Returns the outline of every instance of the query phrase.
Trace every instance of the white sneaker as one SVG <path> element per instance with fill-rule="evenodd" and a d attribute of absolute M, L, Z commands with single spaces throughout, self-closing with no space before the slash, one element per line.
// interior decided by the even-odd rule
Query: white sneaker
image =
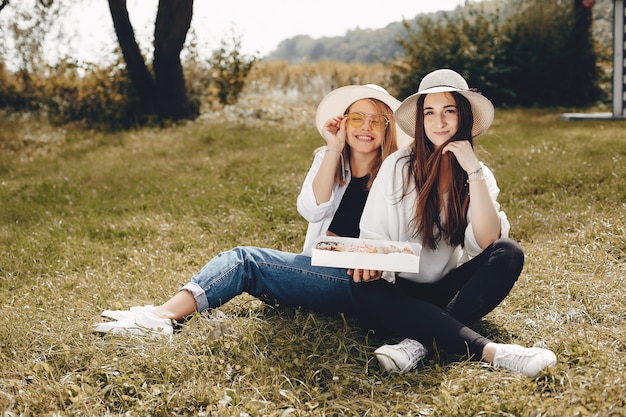
<path fill-rule="evenodd" d="M 137 313 L 132 317 L 116 321 L 99 323 L 94 326 L 94 331 L 99 333 L 108 334 L 134 335 L 145 336 L 164 336 L 171 340 L 173 333 L 173 322 L 169 319 L 159 317 L 149 311 L 142 311 Z"/>
<path fill-rule="evenodd" d="M 556 355 L 551 350 L 536 347 L 526 348 L 518 345 L 508 344 L 496 344 L 496 349 L 492 365 L 496 368 L 504 368 L 516 372 L 521 373 L 529 377 L 536 377 L 544 368 L 554 366 L 557 361 Z"/>
<path fill-rule="evenodd" d="M 406 372 L 416 368 L 420 361 L 426 358 L 428 354 L 428 350 L 423 345 L 417 341 L 408 338 L 395 345 L 384 345 L 375 350 L 375 354 L 382 368 L 389 372 Z"/>
<path fill-rule="evenodd" d="M 157 307 L 153 305 L 145 305 L 143 306 L 134 306 L 127 310 L 104 310 L 101 314 L 102 317 L 110 318 L 116 320 L 122 320 L 129 319 L 135 317 L 139 313 L 143 311 L 152 311 Z"/>

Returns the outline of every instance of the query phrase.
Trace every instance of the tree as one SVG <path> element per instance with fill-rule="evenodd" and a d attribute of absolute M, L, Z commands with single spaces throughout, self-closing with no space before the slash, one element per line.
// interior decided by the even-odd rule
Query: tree
<path fill-rule="evenodd" d="M 434 68 L 452 68 L 464 75 L 470 86 L 484 93 L 497 105 L 526 106 L 585 106 L 594 104 L 602 97 L 596 61 L 597 55 L 591 30 L 592 24 L 591 9 L 580 8 L 580 0 L 549 2 L 541 0 L 529 0 L 522 3 L 510 1 L 498 3 L 495 11 L 488 12 L 489 3 L 474 8 L 466 6 L 463 10 L 444 14 L 436 18 L 426 16 L 416 18 L 414 30 L 408 23 L 403 22 L 409 36 L 397 39 L 405 52 L 404 58 L 395 62 L 395 70 L 392 77 L 400 98 L 415 92 L 422 77 Z"/>
<path fill-rule="evenodd" d="M 592 28 L 593 24 L 592 7 L 583 7 L 583 0 L 574 0 L 574 25 L 570 41 L 570 45 L 564 45 L 564 49 L 578 52 L 571 59 L 579 64 L 570 69 L 572 75 L 571 86 L 580 88 L 580 94 L 572 98 L 580 101 L 574 104 L 580 104 L 591 103 L 600 98 L 601 94 L 598 85 L 599 75 L 599 71 L 597 63 L 596 44 L 593 37 Z"/>
<path fill-rule="evenodd" d="M 164 119 L 193 119 L 198 116 L 198 111 L 188 99 L 180 56 L 191 22 L 193 11 L 193 0 L 160 0 L 155 23 L 153 75 L 148 68 L 137 44 L 126 6 L 126 0 L 109 0 L 109 6 L 117 38 L 120 45 L 130 79 L 138 93 L 143 113 L 148 114 L 155 114 Z"/>
<path fill-rule="evenodd" d="M 5 41 L 0 43 L 0 108 L 9 107 L 15 110 L 40 111 L 59 124 L 79 121 L 90 127 L 117 129 L 165 119 L 174 120 L 195 118 L 211 83 L 220 85 L 221 98 L 233 104 L 243 88 L 245 79 L 256 59 L 240 55 L 240 44 L 236 37 L 232 52 L 226 49 L 226 43 L 212 57 L 219 60 L 217 68 L 201 68 L 190 27 L 193 13 L 193 0 L 160 0 L 155 20 L 153 62 L 147 63 L 139 48 L 129 17 L 126 0 L 108 0 L 114 31 L 120 47 L 114 54 L 115 61 L 103 67 L 98 64 L 78 61 L 61 48 L 54 50 L 55 46 L 62 45 L 72 37 L 62 19 L 71 16 L 72 7 L 89 0 L 23 0 L 19 2 L 0 0 L 1 18 L 0 35 Z M 181 50 L 188 45 L 185 72 L 181 63 Z M 47 62 L 44 52 L 57 52 L 54 63 Z M 7 76 L 7 66 L 19 69 Z M 217 73 L 218 79 L 210 80 Z"/>
<path fill-rule="evenodd" d="M 527 2 L 508 18 L 507 29 L 507 58 L 515 69 L 511 77 L 502 82 L 517 93 L 515 103 L 524 106 L 583 106 L 593 104 L 601 97 L 593 39 L 591 33 L 591 9 L 581 9 L 579 0 L 564 2 L 546 2 L 539 0 L 532 0 Z"/>
<path fill-rule="evenodd" d="M 498 11 L 489 11 L 482 7 L 471 8 L 467 7 L 462 11 L 442 13 L 434 16 L 417 16 L 413 27 L 408 21 L 402 22 L 408 34 L 404 37 L 398 37 L 397 41 L 406 53 L 402 58 L 392 62 L 394 69 L 392 80 L 397 89 L 399 98 L 403 98 L 417 91 L 420 80 L 435 68 L 451 68 L 463 75 L 471 88 L 476 88 L 491 98 L 495 96 L 498 87 L 493 84 L 494 78 L 499 78 L 501 73 L 508 71 L 507 67 L 500 62 L 502 37 Z"/>

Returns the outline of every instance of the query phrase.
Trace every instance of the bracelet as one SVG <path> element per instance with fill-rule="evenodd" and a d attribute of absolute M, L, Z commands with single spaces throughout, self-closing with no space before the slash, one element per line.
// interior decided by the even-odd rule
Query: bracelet
<path fill-rule="evenodd" d="M 481 180 L 485 180 L 486 178 L 483 174 L 482 176 L 472 177 L 467 179 L 469 180 L 465 181 L 469 184 L 471 182 L 473 182 Z"/>
<path fill-rule="evenodd" d="M 476 174 L 482 170 L 482 166 L 480 166 L 475 170 L 473 171 L 468 173 L 468 177 L 472 175 Z"/>
<path fill-rule="evenodd" d="M 342 151 L 341 151 L 334 149 L 326 148 L 325 151 L 329 151 L 336 152 L 342 154 Z"/>

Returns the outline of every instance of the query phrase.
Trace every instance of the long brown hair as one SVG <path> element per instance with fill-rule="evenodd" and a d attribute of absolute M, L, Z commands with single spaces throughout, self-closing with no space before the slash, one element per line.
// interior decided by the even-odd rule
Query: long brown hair
<path fill-rule="evenodd" d="M 377 113 L 385 115 L 389 121 L 386 128 L 380 152 L 370 165 L 368 170 L 369 178 L 367 188 L 369 190 L 377 174 L 384 159 L 389 155 L 398 149 L 396 137 L 396 126 L 395 119 L 393 115 L 393 110 L 386 104 L 378 99 L 370 98 L 365 98 L 362 100 L 369 100 L 374 106 Z M 335 181 L 341 185 L 345 184 L 345 179 L 342 170 L 342 163 L 340 160 L 335 176 Z M 343 158 L 348 161 L 350 160 L 350 146 L 345 146 L 343 152 Z M 352 103 L 343 114 L 348 114 L 353 104 L 363 99 L 359 99 Z"/>
<path fill-rule="evenodd" d="M 457 161 L 455 156 L 450 151 L 443 156 L 442 151 L 447 143 L 462 140 L 469 140 L 473 147 L 472 132 L 473 118 L 470 102 L 463 96 L 456 92 L 450 92 L 455 100 L 458 112 L 459 122 L 459 128 L 450 140 L 437 149 L 425 134 L 424 125 L 424 100 L 426 95 L 420 96 L 417 101 L 415 141 L 411 152 L 407 159 L 409 175 L 414 178 L 415 190 L 405 181 L 403 190 L 402 199 L 411 192 L 417 192 L 415 211 L 410 226 L 414 231 L 413 237 L 421 236 L 423 244 L 434 250 L 441 239 L 454 246 L 464 244 L 464 236 L 467 225 L 467 212 L 469 204 L 469 193 L 466 185 L 467 175 Z M 445 201 L 440 193 L 439 181 L 441 177 L 442 163 L 443 158 L 449 158 L 452 169 L 452 181 L 447 188 L 447 197 Z M 443 211 L 443 221 L 440 215 Z"/>

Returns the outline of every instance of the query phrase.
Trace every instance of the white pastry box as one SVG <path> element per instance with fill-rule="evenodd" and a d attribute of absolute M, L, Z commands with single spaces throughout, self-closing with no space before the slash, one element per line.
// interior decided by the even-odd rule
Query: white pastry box
<path fill-rule="evenodd" d="M 313 246 L 311 264 L 315 266 L 324 266 L 353 269 L 363 269 L 398 272 L 419 272 L 419 254 L 422 246 L 418 243 L 400 242 L 368 239 L 322 236 L 315 241 Z"/>

